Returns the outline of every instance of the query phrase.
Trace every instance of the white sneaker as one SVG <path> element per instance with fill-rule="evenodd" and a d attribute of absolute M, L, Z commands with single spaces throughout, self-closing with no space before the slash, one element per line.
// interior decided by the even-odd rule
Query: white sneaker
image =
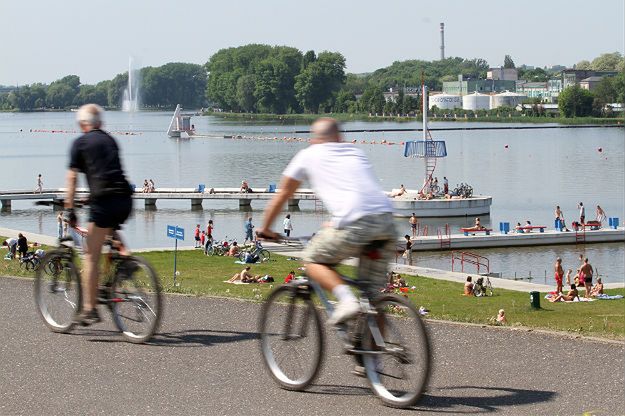
<path fill-rule="evenodd" d="M 328 320 L 329 325 L 337 325 L 346 321 L 358 314 L 360 311 L 360 305 L 358 301 L 354 299 L 355 300 L 345 301 L 339 302 L 336 306 L 332 315 Z"/>

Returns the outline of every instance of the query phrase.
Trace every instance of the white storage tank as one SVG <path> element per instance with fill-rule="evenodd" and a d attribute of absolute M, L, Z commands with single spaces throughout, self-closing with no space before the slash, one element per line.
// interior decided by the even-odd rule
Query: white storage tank
<path fill-rule="evenodd" d="M 498 108 L 503 106 L 508 107 L 514 108 L 528 98 L 527 96 L 522 94 L 506 91 L 505 92 L 491 96 L 490 99 L 490 108 L 493 109 Z"/>
<path fill-rule="evenodd" d="M 446 109 L 462 108 L 462 98 L 460 95 L 446 94 L 442 94 L 430 95 L 428 106 L 430 110 L 434 106 L 438 106 L 436 108 L 448 110 Z"/>
<path fill-rule="evenodd" d="M 490 96 L 485 94 L 480 94 L 477 92 L 463 96 L 463 100 L 462 108 L 465 110 L 488 110 L 490 107 Z"/>

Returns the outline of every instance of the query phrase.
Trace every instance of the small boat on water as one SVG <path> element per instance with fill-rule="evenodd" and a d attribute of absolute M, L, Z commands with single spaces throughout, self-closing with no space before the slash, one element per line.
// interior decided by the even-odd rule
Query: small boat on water
<path fill-rule="evenodd" d="M 191 124 L 191 120 L 192 114 L 183 114 L 181 105 L 179 103 L 176 107 L 175 111 L 170 123 L 167 133 L 170 138 L 180 138 L 187 139 L 195 135 L 195 126 Z"/>

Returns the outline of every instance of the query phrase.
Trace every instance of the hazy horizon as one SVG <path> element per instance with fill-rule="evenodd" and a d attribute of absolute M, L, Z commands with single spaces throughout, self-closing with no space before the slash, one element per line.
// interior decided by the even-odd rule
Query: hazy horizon
<path fill-rule="evenodd" d="M 439 22 L 445 22 L 445 53 L 447 57 L 484 58 L 492 66 L 502 65 L 505 54 L 511 55 L 517 65 L 545 66 L 560 65 L 570 66 L 582 60 L 590 60 L 606 52 L 625 52 L 625 6 L 623 0 L 607 0 L 592 6 L 579 0 L 564 2 L 528 0 L 520 8 L 509 3 L 504 7 L 480 0 L 469 3 L 448 0 L 413 2 L 394 0 L 384 1 L 384 10 L 371 0 L 335 2 L 320 0 L 313 4 L 302 4 L 285 0 L 258 2 L 235 1 L 214 4 L 197 0 L 190 0 L 180 5 L 160 0 L 136 0 L 130 3 L 114 0 L 99 7 L 72 0 L 61 2 L 19 2 L 0 0 L 0 12 L 3 17 L 0 34 L 4 41 L 0 69 L 0 85 L 48 83 L 68 74 L 78 75 L 83 83 L 91 84 L 108 79 L 127 70 L 129 55 L 141 66 L 159 66 L 169 62 L 185 62 L 203 64 L 220 49 L 254 43 L 292 46 L 305 52 L 312 49 L 318 52 L 325 50 L 341 52 L 346 59 L 348 73 L 366 73 L 407 59 L 438 60 L 440 55 Z"/>

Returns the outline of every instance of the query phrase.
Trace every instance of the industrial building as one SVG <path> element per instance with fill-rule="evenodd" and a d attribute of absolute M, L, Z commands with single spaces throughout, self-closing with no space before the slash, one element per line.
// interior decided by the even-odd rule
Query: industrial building
<path fill-rule="evenodd" d="M 516 91 L 516 81 L 512 80 L 498 80 L 491 79 L 487 80 L 468 80 L 443 82 L 443 93 L 457 95 L 462 95 L 471 94 L 476 92 L 484 94 L 493 93 L 497 93 L 507 91 Z"/>

